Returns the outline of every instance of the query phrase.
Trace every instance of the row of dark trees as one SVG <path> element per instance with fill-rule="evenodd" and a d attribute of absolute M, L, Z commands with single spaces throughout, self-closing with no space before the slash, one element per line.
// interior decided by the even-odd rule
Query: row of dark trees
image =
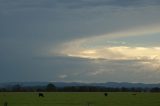
<path fill-rule="evenodd" d="M 160 88 L 156 87 L 152 88 L 141 88 L 137 87 L 139 88 L 134 87 L 130 88 L 123 87 L 119 88 L 105 87 L 90 86 L 70 86 L 72 87 L 67 87 L 61 88 L 60 92 L 61 91 L 68 92 L 160 92 Z"/>
<path fill-rule="evenodd" d="M 54 84 L 50 83 L 48 85 L 44 86 L 30 86 L 32 87 L 26 86 L 22 86 L 18 84 L 11 87 L 1 88 L 0 87 L 0 92 L 160 92 L 160 88 L 159 87 L 149 88 L 143 88 L 137 87 L 139 88 L 134 87 L 130 88 L 123 87 L 119 88 L 106 87 L 98 86 L 76 86 L 60 87 L 56 87 Z"/>
<path fill-rule="evenodd" d="M 53 84 L 49 83 L 51 84 L 49 84 L 46 86 L 22 86 L 18 84 L 17 85 L 9 86 L 4 88 L 0 88 L 0 92 L 33 92 L 37 91 L 37 92 L 41 91 L 46 92 L 52 92 L 57 91 L 57 87 Z"/>

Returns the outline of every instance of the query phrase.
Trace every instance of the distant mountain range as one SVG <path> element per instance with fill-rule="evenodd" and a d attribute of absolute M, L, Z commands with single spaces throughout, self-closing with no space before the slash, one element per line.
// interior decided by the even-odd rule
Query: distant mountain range
<path fill-rule="evenodd" d="M 119 88 L 123 87 L 130 88 L 134 87 L 147 88 L 160 87 L 160 83 L 154 84 L 137 83 L 119 82 L 114 82 L 98 83 L 90 83 L 74 82 L 9 82 L 7 83 L 0 83 L 0 88 L 4 88 L 14 86 L 12 85 L 16 85 L 18 84 L 25 87 L 40 86 L 45 86 L 50 83 L 52 83 L 57 87 L 73 86 L 93 86 L 106 87 Z"/>

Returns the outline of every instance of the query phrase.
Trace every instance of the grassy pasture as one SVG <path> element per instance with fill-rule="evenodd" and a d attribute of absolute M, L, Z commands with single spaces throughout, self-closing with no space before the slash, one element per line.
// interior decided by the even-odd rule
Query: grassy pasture
<path fill-rule="evenodd" d="M 74 92 L 70 93 L 58 92 L 44 93 L 45 97 L 38 97 L 38 93 L 29 92 L 25 93 L 14 92 L 1 92 L 0 95 L 0 106 L 4 106 L 4 101 L 6 101 L 8 102 L 8 106 L 160 106 L 160 93 L 136 93 L 136 95 L 132 95 L 134 94 L 130 92 L 124 93 L 120 92 L 116 93 L 117 92 L 111 93 L 107 93 L 110 94 L 106 97 L 105 98 L 104 93 L 100 92 L 93 93 L 89 92 L 87 93 Z"/>

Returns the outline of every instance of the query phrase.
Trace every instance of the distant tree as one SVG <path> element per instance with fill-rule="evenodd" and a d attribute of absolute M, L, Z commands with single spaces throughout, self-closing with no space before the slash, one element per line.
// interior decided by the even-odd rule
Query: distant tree
<path fill-rule="evenodd" d="M 123 87 L 121 89 L 122 92 L 128 92 L 129 90 L 129 88 Z"/>
<path fill-rule="evenodd" d="M 7 92 L 7 89 L 6 88 L 2 88 L 1 87 L 0 92 Z"/>
<path fill-rule="evenodd" d="M 23 89 L 22 88 L 21 85 L 17 84 L 18 85 L 14 85 L 12 88 L 12 91 L 19 92 Z"/>
<path fill-rule="evenodd" d="M 160 88 L 159 87 L 155 87 L 150 90 L 152 92 L 160 92 Z"/>
<path fill-rule="evenodd" d="M 51 91 L 56 91 L 56 86 L 54 84 L 50 83 L 46 86 L 46 91 L 53 92 Z"/>

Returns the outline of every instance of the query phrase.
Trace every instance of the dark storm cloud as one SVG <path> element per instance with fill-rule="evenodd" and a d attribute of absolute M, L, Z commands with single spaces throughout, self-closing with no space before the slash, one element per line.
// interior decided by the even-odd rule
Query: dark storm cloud
<path fill-rule="evenodd" d="M 139 6 L 152 5 L 159 5 L 160 3 L 160 1 L 158 0 L 66 0 L 68 1 L 64 0 L 56 0 L 55 2 L 63 4 L 68 4 L 68 6 L 74 6 L 76 8 L 77 5 L 77 8 L 88 7 L 94 7 L 109 6 L 114 6 L 123 7 L 134 6 L 132 7 L 136 6 L 135 7 Z"/>
<path fill-rule="evenodd" d="M 1 8 L 12 9 L 21 9 L 25 8 L 28 9 L 45 8 L 49 9 L 60 8 L 76 9 L 80 8 L 97 7 L 109 6 L 118 7 L 130 7 L 128 6 L 135 7 L 139 6 L 154 5 L 158 5 L 160 4 L 159 0 L 26 0 L 1 0 L 0 3 Z"/>
<path fill-rule="evenodd" d="M 133 72 L 135 67 L 132 67 L 132 63 L 136 62 L 129 62 L 116 62 L 117 61 L 112 62 L 107 60 L 103 61 L 102 60 L 98 61 L 102 65 L 96 64 L 97 60 L 93 60 L 78 58 L 71 58 L 58 56 L 54 54 L 49 54 L 50 50 L 55 49 L 58 45 L 71 40 L 80 38 L 85 37 L 89 37 L 95 35 L 100 35 L 106 33 L 115 31 L 121 28 L 125 29 L 131 26 L 138 26 L 145 23 L 152 22 L 158 23 L 160 18 L 159 10 L 153 8 L 153 11 L 149 9 L 147 10 L 130 10 L 130 7 L 140 7 L 148 5 L 151 6 L 158 5 L 160 4 L 159 0 L 0 0 L 0 81 L 49 81 L 64 80 L 62 78 L 66 75 L 66 80 L 75 81 L 75 80 L 92 81 L 103 81 L 115 78 L 113 74 L 114 72 L 116 76 L 120 75 L 123 76 L 123 70 L 131 69 L 126 75 Z M 125 66 L 117 73 L 116 73 L 120 66 Z M 94 77 L 96 76 L 89 77 L 89 75 L 95 75 L 100 74 L 100 76 Z M 124 6 L 126 10 L 120 9 Z M 116 7 L 118 10 L 113 9 L 112 7 Z M 108 77 L 105 80 L 105 74 Z M 105 69 L 109 71 L 101 71 Z M 144 71 L 143 70 L 141 74 L 142 76 Z M 103 76 L 99 73 L 104 73 Z"/>

